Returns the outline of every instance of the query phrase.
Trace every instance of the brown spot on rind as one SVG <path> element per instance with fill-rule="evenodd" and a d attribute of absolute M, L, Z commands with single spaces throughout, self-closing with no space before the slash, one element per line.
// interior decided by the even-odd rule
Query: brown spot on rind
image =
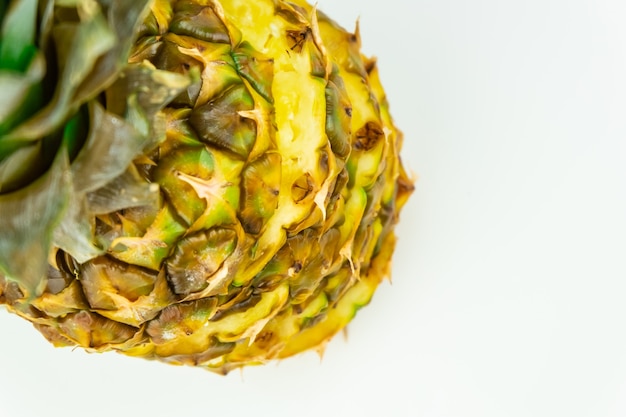
<path fill-rule="evenodd" d="M 310 35 L 310 28 L 303 30 L 287 30 L 286 35 L 288 46 L 291 50 L 297 53 L 301 53 L 304 46 L 306 42 Z"/>
<path fill-rule="evenodd" d="M 384 132 L 378 123 L 369 121 L 363 127 L 356 132 L 355 136 L 356 140 L 353 146 L 357 149 L 367 151 L 375 147 L 378 143 L 384 136 Z"/>

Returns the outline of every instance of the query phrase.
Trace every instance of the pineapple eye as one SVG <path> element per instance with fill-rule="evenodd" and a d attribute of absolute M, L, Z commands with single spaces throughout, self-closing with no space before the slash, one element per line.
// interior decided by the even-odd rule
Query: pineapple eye
<path fill-rule="evenodd" d="M 292 197 L 295 203 L 299 203 L 306 199 L 308 196 L 312 195 L 314 188 L 314 184 L 312 176 L 308 173 L 305 173 L 297 179 L 292 186 Z"/>
<path fill-rule="evenodd" d="M 286 36 L 289 49 L 297 53 L 301 53 L 305 43 L 310 36 L 310 28 L 303 30 L 290 30 L 286 31 Z"/>
<path fill-rule="evenodd" d="M 360 150 L 368 151 L 375 147 L 380 141 L 384 137 L 384 133 L 380 125 L 374 122 L 367 122 L 362 128 L 357 131 L 355 135 L 356 137 L 355 147 Z"/>

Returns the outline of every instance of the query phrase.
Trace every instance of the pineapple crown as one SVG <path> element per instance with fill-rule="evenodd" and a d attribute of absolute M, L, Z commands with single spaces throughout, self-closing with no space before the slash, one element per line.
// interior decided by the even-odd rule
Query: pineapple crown
<path fill-rule="evenodd" d="M 0 272 L 9 281 L 17 281 L 28 296 L 35 296 L 43 290 L 46 261 L 51 247 L 56 246 L 70 253 L 81 263 L 104 252 L 93 239 L 93 214 L 150 203 L 157 197 L 159 191 L 139 179 L 130 167 L 133 159 L 163 139 L 166 130 L 158 112 L 189 84 L 189 77 L 159 70 L 148 64 L 127 65 L 129 53 L 138 27 L 149 8 L 150 0 L 12 0 L 0 4 L 0 101 Z M 105 96 L 104 91 L 112 88 L 119 94 Z M 120 189 L 133 190 L 125 194 L 111 191 Z M 150 98 L 159 96 L 158 105 Z"/>

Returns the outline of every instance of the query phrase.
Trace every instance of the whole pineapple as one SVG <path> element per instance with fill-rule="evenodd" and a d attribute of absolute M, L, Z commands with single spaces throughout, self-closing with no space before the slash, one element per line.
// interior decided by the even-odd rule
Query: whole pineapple
<path fill-rule="evenodd" d="M 412 187 L 400 163 L 401 134 L 393 127 L 374 61 L 361 56 L 359 33 L 350 34 L 302 0 L 13 0 L 1 7 L 0 84 L 0 303 L 33 323 L 55 346 L 80 346 L 92 351 L 112 351 L 179 364 L 197 365 L 220 372 L 291 355 L 323 344 L 350 321 L 358 308 L 368 303 L 379 282 L 387 275 L 395 240 L 393 228 Z"/>

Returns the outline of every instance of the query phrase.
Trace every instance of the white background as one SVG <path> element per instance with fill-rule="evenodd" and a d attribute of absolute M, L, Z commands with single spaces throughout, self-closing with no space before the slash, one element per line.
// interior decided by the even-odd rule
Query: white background
<path fill-rule="evenodd" d="M 394 263 L 393 285 L 383 284 L 370 306 L 360 311 L 350 328 L 348 342 L 339 337 L 330 344 L 322 361 L 314 354 L 222 377 L 197 369 L 172 367 L 113 354 L 87 355 L 80 351 L 52 349 L 28 323 L 0 311 L 0 417 L 56 416 L 285 416 L 556 417 L 612 417 L 626 414 L 626 2 L 615 0 L 319 0 L 318 7 L 350 29 L 359 15 L 365 52 L 377 56 L 395 119 L 405 133 L 404 161 L 419 176 L 416 191 L 403 213 Z"/>

